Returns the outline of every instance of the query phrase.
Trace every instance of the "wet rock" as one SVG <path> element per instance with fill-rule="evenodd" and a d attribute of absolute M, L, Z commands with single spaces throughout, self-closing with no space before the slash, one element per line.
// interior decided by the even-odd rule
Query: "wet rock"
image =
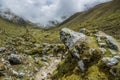
<path fill-rule="evenodd" d="M 84 42 L 84 40 L 85 42 L 87 38 L 85 34 L 81 33 L 78 33 L 71 30 L 67 28 L 63 28 L 60 32 L 60 37 L 63 43 L 69 48 L 73 46 L 77 43 L 79 43 L 79 44 Z"/>
<path fill-rule="evenodd" d="M 10 63 L 10 64 L 15 65 L 22 63 L 21 62 L 21 60 L 19 56 L 15 54 L 11 54 L 8 58 L 8 59 Z"/>
<path fill-rule="evenodd" d="M 85 66 L 83 60 L 81 60 L 78 62 L 78 66 L 83 73 L 85 70 Z"/>
<path fill-rule="evenodd" d="M 111 58 L 110 57 L 106 57 L 102 58 L 102 62 L 106 64 L 108 66 L 112 66 L 118 63 L 120 59 L 120 57 L 119 56 L 115 56 Z"/>

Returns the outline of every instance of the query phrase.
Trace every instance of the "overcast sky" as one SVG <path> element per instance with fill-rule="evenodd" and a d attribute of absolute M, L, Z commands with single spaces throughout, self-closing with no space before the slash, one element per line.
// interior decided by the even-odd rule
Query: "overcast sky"
<path fill-rule="evenodd" d="M 29 20 L 35 23 L 40 23 L 44 25 L 48 23 L 48 21 L 53 20 L 57 20 L 61 21 L 61 17 L 64 16 L 71 16 L 69 15 L 73 14 L 77 12 L 80 12 L 85 10 L 89 7 L 90 8 L 98 4 L 103 3 L 111 0 L 0 0 L 0 4 L 5 11 L 5 8 L 9 8 L 12 12 L 19 16 Z"/>

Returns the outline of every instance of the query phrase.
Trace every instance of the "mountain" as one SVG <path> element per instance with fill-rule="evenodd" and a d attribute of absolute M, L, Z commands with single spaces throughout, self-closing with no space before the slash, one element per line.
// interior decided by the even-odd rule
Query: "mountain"
<path fill-rule="evenodd" d="M 118 0 L 113 0 L 113 1 L 101 4 L 94 7 L 89 10 L 83 12 L 79 12 L 73 15 L 66 20 L 60 24 L 56 21 L 50 21 L 51 25 L 55 25 L 57 27 L 53 27 L 49 29 L 41 29 L 39 28 L 35 25 L 10 12 L 9 10 L 4 12 L 0 12 L 0 67 L 0 80 L 43 80 L 49 79 L 56 80 L 120 80 L 120 45 L 119 47 L 120 42 L 119 38 L 120 30 L 120 1 Z"/>
<path fill-rule="evenodd" d="M 120 38 L 120 0 L 113 0 L 113 1 L 101 4 L 100 4 L 89 10 L 83 12 L 79 12 L 73 15 L 59 25 L 59 27 L 60 29 L 64 27 L 67 27 L 73 29 L 77 31 L 81 28 L 85 28 L 93 30 L 93 29 L 97 29 L 105 32 L 116 37 L 116 38 Z"/>
<path fill-rule="evenodd" d="M 18 16 L 13 13 L 8 9 L 9 10 L 2 11 L 4 10 L 0 10 L 0 17 L 4 19 L 10 21 L 8 22 L 14 23 L 19 25 L 24 26 L 29 23 L 31 23 L 29 21 L 25 20 L 22 18 Z"/>

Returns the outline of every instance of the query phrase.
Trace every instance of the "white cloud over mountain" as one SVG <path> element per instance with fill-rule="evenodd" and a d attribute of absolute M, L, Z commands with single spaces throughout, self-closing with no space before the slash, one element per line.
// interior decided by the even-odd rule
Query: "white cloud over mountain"
<path fill-rule="evenodd" d="M 83 11 L 96 5 L 102 3 L 109 1 L 111 0 L 0 0 L 0 5 L 2 6 L 3 10 L 7 9 L 7 8 L 11 10 L 14 13 L 19 16 L 24 18 L 25 19 L 30 20 L 30 21 L 35 23 L 39 23 L 43 25 L 45 25 L 49 22 L 47 21 L 53 20 L 57 20 L 62 21 L 61 18 L 63 16 L 69 16 L 74 13 Z"/>

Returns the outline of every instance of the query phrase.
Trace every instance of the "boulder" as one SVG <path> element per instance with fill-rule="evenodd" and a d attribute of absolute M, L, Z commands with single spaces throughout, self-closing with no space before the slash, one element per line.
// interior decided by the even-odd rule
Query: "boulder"
<path fill-rule="evenodd" d="M 83 60 L 81 60 L 78 62 L 78 66 L 83 73 L 85 70 L 85 66 Z"/>
<path fill-rule="evenodd" d="M 84 40 L 85 42 L 87 38 L 85 34 L 81 33 L 75 32 L 67 28 L 63 28 L 60 32 L 60 38 L 63 43 L 69 48 L 73 47 L 75 44 L 79 43 L 79 44 L 84 42 Z"/>
<path fill-rule="evenodd" d="M 19 56 L 20 55 L 12 54 L 8 57 L 8 59 L 10 63 L 10 64 L 15 65 L 22 63 L 21 62 L 21 60 Z"/>
<path fill-rule="evenodd" d="M 102 58 L 102 62 L 106 64 L 108 67 L 111 66 L 115 65 L 119 62 L 120 58 L 120 56 L 115 56 L 111 58 L 110 57 L 106 57 Z"/>
<path fill-rule="evenodd" d="M 110 36 L 106 36 L 105 38 L 109 48 L 117 50 L 119 50 L 119 46 L 117 42 L 114 38 Z"/>

